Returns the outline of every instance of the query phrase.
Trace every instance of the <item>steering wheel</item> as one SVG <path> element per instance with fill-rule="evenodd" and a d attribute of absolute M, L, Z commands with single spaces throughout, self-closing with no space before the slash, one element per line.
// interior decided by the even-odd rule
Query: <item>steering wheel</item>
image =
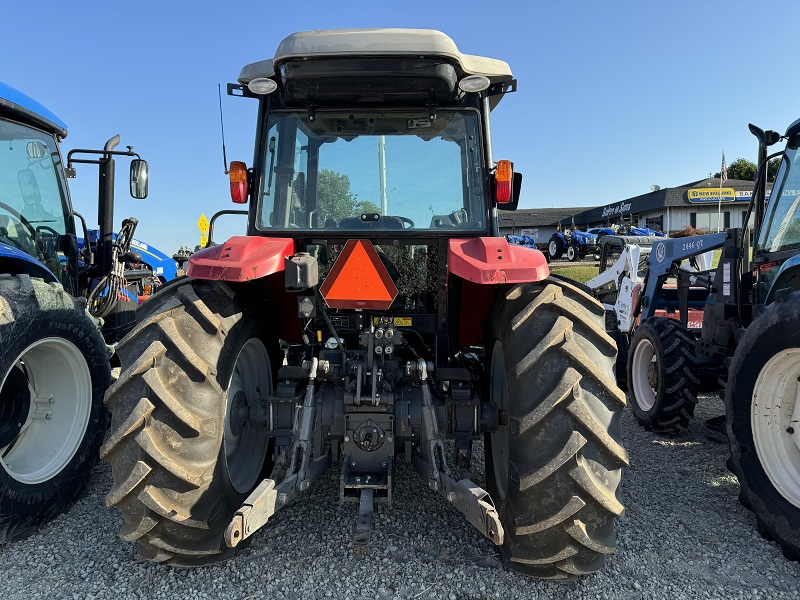
<path fill-rule="evenodd" d="M 403 228 L 406 229 L 410 229 L 414 227 L 414 222 L 410 219 L 406 217 L 402 216 L 397 216 L 397 218 L 401 220 L 401 221 L 408 226 Z"/>
<path fill-rule="evenodd" d="M 29 231 L 31 239 L 35 239 L 36 233 L 35 229 L 29 221 L 20 213 L 15 209 L 0 200 L 0 208 L 6 211 L 14 217 Z"/>

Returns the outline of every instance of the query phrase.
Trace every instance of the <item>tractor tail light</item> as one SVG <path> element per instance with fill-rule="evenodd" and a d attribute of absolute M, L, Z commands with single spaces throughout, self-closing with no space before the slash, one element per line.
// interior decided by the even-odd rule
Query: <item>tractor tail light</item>
<path fill-rule="evenodd" d="M 231 199 L 235 203 L 243 204 L 247 203 L 248 190 L 247 177 L 247 168 L 245 163 L 240 161 L 234 161 L 230 163 L 229 175 Z"/>
<path fill-rule="evenodd" d="M 495 195 L 497 203 L 502 204 L 506 204 L 510 202 L 512 198 L 513 167 L 511 161 L 505 160 L 500 160 L 497 164 L 495 175 Z"/>

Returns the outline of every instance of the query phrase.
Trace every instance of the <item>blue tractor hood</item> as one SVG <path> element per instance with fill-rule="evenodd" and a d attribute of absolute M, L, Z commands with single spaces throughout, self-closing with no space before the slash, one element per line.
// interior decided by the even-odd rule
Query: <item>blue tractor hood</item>
<path fill-rule="evenodd" d="M 589 233 L 577 230 L 572 230 L 571 234 L 573 240 L 580 244 L 590 244 L 595 243 L 597 236 L 596 234 Z"/>
<path fill-rule="evenodd" d="M 165 282 L 172 281 L 177 275 L 177 265 L 174 259 L 152 246 L 133 238 L 131 241 L 130 249 L 140 253 L 142 257 L 142 262 L 151 267 L 154 275 L 158 276 Z M 99 230 L 93 229 L 88 230 L 90 246 L 95 249 L 99 236 Z M 84 247 L 84 239 L 80 236 L 77 240 L 79 249 Z M 112 237 L 115 241 L 117 236 L 115 232 Z"/>
<path fill-rule="evenodd" d="M 63 139 L 67 136 L 67 125 L 53 113 L 38 102 L 7 84 L 0 82 L 0 114 L 4 114 L 17 117 L 21 120 L 54 134 Z"/>

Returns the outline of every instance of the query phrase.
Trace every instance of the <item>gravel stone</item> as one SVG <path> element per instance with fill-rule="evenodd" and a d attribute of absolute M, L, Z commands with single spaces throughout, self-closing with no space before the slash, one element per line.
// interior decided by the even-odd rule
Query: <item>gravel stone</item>
<path fill-rule="evenodd" d="M 535 581 L 502 570 L 496 548 L 469 525 L 455 509 L 425 486 L 413 469 L 398 466 L 393 508 L 380 507 L 373 520 L 371 554 L 357 559 L 350 550 L 358 505 L 338 502 L 338 470 L 333 468 L 307 492 L 277 513 L 235 560 L 202 569 L 177 569 L 137 560 L 134 544 L 118 540 L 121 517 L 117 511 L 106 509 L 104 498 L 111 486 L 111 470 L 105 462 L 96 467 L 87 493 L 68 511 L 28 538 L 0 547 L 0 578 L 2 599 L 57 598 L 94 599 L 153 598 L 181 600 L 188 598 L 238 598 L 279 600 L 324 598 L 475 599 L 541 598 L 634 599 L 756 598 L 761 599 L 800 598 L 800 564 L 786 560 L 777 545 L 758 536 L 754 516 L 737 502 L 738 483 L 725 467 L 729 451 L 723 437 L 706 429 L 704 421 L 723 412 L 723 405 L 716 396 L 702 396 L 688 431 L 676 437 L 663 437 L 641 429 L 628 408 L 622 418 L 631 464 L 623 476 L 622 495 L 627 514 L 617 521 L 618 550 L 601 573 L 564 582 Z M 482 446 L 475 451 L 474 481 L 483 485 Z"/>

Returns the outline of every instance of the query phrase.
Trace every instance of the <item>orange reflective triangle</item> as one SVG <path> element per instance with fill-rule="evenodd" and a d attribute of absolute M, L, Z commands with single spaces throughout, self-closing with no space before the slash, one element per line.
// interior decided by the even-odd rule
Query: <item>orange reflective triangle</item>
<path fill-rule="evenodd" d="M 359 308 L 388 309 L 398 292 L 388 272 L 381 261 L 372 243 L 368 240 L 349 240 L 319 290 L 330 308 Z"/>

